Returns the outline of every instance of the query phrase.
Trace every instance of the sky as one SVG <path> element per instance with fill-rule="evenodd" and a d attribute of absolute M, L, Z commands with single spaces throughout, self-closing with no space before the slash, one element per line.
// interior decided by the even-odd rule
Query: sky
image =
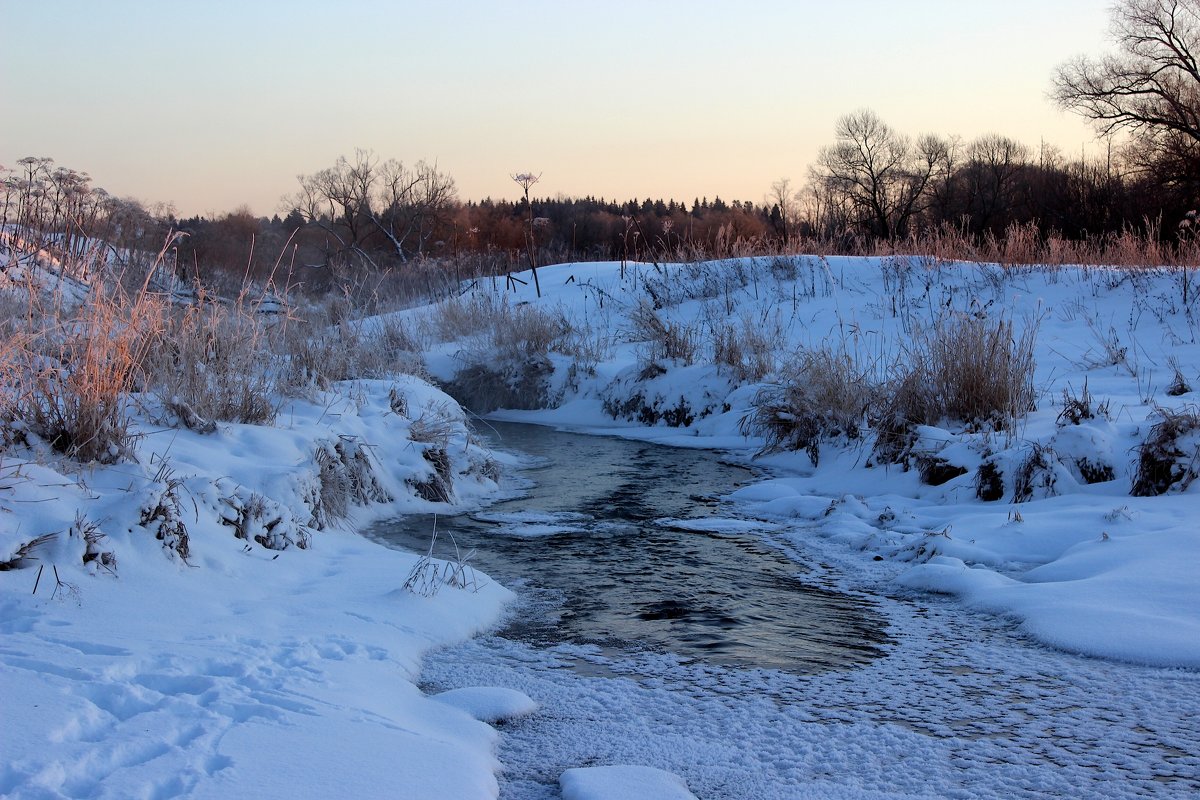
<path fill-rule="evenodd" d="M 538 0 L 409 2 L 405 0 L 213 0 L 185 3 L 174 0 L 0 0 L 0 166 L 33 154 L 90 174 L 95 184 L 119 196 L 172 204 L 181 216 L 223 213 L 244 205 L 261 216 L 276 213 L 301 174 L 313 173 L 362 148 L 409 164 L 424 159 L 455 178 L 461 199 L 518 198 L 513 172 L 541 174 L 533 194 L 630 198 L 720 198 L 761 202 L 780 177 L 800 186 L 820 147 L 832 143 L 838 117 L 868 107 L 901 133 L 976 136 L 995 131 L 1036 147 L 1044 140 L 1071 155 L 1104 150 L 1085 121 L 1056 108 L 1047 95 L 1055 66 L 1076 55 L 1108 50 L 1108 0 L 859 0 L 854 3 L 765 0 L 742 4 L 704 0 Z"/>

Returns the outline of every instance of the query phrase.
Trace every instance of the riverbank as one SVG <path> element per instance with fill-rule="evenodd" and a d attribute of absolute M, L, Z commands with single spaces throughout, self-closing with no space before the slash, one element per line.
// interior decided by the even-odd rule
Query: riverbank
<path fill-rule="evenodd" d="M 678 471 L 714 455 L 622 440 L 608 457 L 570 435 L 498 425 L 501 441 L 540 453 L 525 496 L 454 526 L 482 550 L 493 550 L 499 574 L 522 576 L 506 628 L 429 655 L 421 679 L 432 692 L 489 682 L 537 698 L 538 714 L 505 724 L 499 746 L 501 797 L 558 800 L 560 774 L 578 764 L 638 765 L 678 776 L 696 797 L 747 800 L 927 798 L 1027 799 L 1069 795 L 1101 798 L 1184 797 L 1200 790 L 1200 760 L 1189 743 L 1200 737 L 1200 682 L 1193 670 L 1140 666 L 1074 655 L 1040 645 L 1004 619 L 965 608 L 952 598 L 906 589 L 896 581 L 908 566 L 891 559 L 872 560 L 803 520 L 762 522 L 746 503 L 695 502 L 688 490 L 710 486 L 678 480 Z M 590 533 L 630 514 L 617 499 L 630 484 L 648 485 L 662 508 L 684 508 L 691 518 L 659 521 L 691 530 L 684 541 L 666 546 L 652 525 L 637 533 L 646 543 Z M 726 575 L 707 579 L 698 551 L 744 533 L 755 535 L 775 557 L 729 558 L 714 567 Z M 794 629 L 774 636 L 770 614 L 745 625 L 740 614 L 758 615 L 753 586 L 760 569 L 778 583 L 777 612 L 791 616 Z M 639 616 L 667 597 L 676 616 L 650 635 L 622 637 Z M 546 517 L 547 507 L 586 509 L 557 517 L 558 530 L 523 539 L 518 521 Z M 858 615 L 806 600 L 805 586 L 857 604 Z M 587 625 L 599 604 L 625 616 L 614 625 Z M 719 645 L 749 634 L 755 644 L 737 659 Z M 886 641 L 862 638 L 879 628 L 860 628 L 864 611 L 887 631 Z M 593 481 L 592 472 L 615 459 L 629 464 Z M 865 657 L 848 664 L 836 655 L 854 647 Z M 560 568 L 559 553 L 570 553 L 581 562 Z M 795 581 L 775 570 L 785 555 Z M 577 588 L 578 575 L 589 568 L 596 573 Z M 577 540 L 597 539 L 590 556 Z M 700 648 L 692 638 L 698 626 L 706 630 Z"/>
<path fill-rule="evenodd" d="M 919 259 L 793 257 L 690 264 L 573 264 L 541 268 L 541 294 L 516 281 L 505 292 L 477 285 L 459 298 L 402 317 L 461 320 L 473 308 L 475 327 L 458 321 L 454 336 L 428 342 L 428 367 L 467 402 L 508 401 L 499 418 L 609 433 L 684 447 L 765 448 L 759 460 L 784 476 L 738 492 L 734 497 L 766 522 L 792 522 L 862 554 L 907 564 L 898 585 L 956 596 L 968 605 L 1015 619 L 1027 635 L 1067 651 L 1143 664 L 1200 668 L 1200 593 L 1189 566 L 1200 560 L 1200 532 L 1195 527 L 1200 426 L 1193 385 L 1200 385 L 1199 308 L 1182 287 L 1191 274 L 1177 269 L 1008 267 Z M 1001 369 L 1008 383 L 988 389 L 1022 389 L 1010 414 L 966 419 L 944 414 L 915 422 L 887 415 L 903 388 L 925 373 L 937 335 L 946 352 L 976 359 L 974 380 Z M 522 390 L 499 398 L 474 391 L 484 373 L 517 382 Z M 510 332 L 499 340 L 488 325 Z M 828 417 L 849 396 L 851 405 Z"/>
<path fill-rule="evenodd" d="M 141 418 L 136 459 L 108 467 L 72 465 L 44 449 L 24 459 L 5 457 L 2 518 L 5 543 L 37 541 L 0 579 L 0 693 L 5 698 L 0 743 L 0 795 L 16 798 L 141 797 L 495 797 L 495 730 L 465 710 L 417 689 L 421 660 L 429 650 L 465 639 L 492 625 L 513 595 L 481 574 L 465 589 L 426 582 L 424 592 L 404 589 L 419 555 L 388 550 L 356 533 L 379 516 L 477 506 L 497 490 L 487 452 L 475 444 L 454 401 L 418 378 L 337 385 L 312 401 L 290 401 L 273 427 L 227 424 L 210 434 L 158 429 Z M 451 503 L 428 498 L 439 464 Z M 437 421 L 439 440 L 424 434 Z"/>
<path fill-rule="evenodd" d="M 773 695 L 774 677 L 679 663 L 661 654 L 643 669 L 586 650 L 508 651 L 500 661 L 470 638 L 495 624 L 512 595 L 463 563 L 447 568 L 367 542 L 357 532 L 385 515 L 466 510 L 496 497 L 496 468 L 516 463 L 478 447 L 456 402 L 418 378 L 348 382 L 283 406 L 273 426 L 221 424 L 213 434 L 158 427 L 154 408 L 134 414 L 134 457 L 106 466 L 71 464 L 32 434 L 11 442 L 3 463 L 0 684 L 6 699 L 0 792 L 18 797 L 302 796 L 354 792 L 416 798 L 496 796 L 496 724 L 541 709 L 504 730 L 528 730 L 526 764 L 545 758 L 533 798 L 571 768 L 667 761 L 656 743 L 676 741 L 689 786 L 720 797 L 738 778 L 735 751 L 716 742 L 688 747 L 667 735 L 689 697 L 711 712 L 732 695 L 749 712 L 683 726 L 749 731 L 737 747 L 760 747 L 739 778 L 791 797 L 922 795 L 921 774 L 955 763 L 970 780 L 937 773 L 947 797 L 1018 788 L 1029 796 L 1078 776 L 1103 795 L 1104 778 L 1117 779 L 1116 796 L 1192 790 L 1196 666 L 1200 663 L 1200 596 L 1190 570 L 1197 560 L 1194 397 L 1198 360 L 1195 310 L 1179 297 L 1179 270 L 1014 269 L 920 261 L 798 259 L 685 265 L 564 265 L 540 270 L 543 298 L 516 282 L 511 294 L 477 285 L 447 303 L 397 314 L 436 377 L 465 399 L 539 408 L 499 416 L 694 448 L 758 448 L 764 431 L 744 430 L 765 391 L 792 381 L 781 360 L 836 342 L 846 358 L 902 356 L 921 320 L 1032 321 L 1036 410 L 1008 420 L 940 420 L 907 429 L 900 451 L 879 457 L 879 420 L 868 412 L 803 444 L 761 456 L 778 475 L 731 493 L 739 515 L 847 575 L 877 576 L 852 590 L 920 597 L 946 592 L 990 614 L 991 644 L 948 635 L 962 609 L 946 615 L 947 626 L 899 625 L 912 641 L 867 670 L 805 680 Z M 579 659 L 632 678 L 618 687 L 549 681 L 538 671 L 505 678 L 513 656 L 564 675 L 557 661 Z M 990 667 L 1029 646 L 1008 627 L 1012 619 L 1024 634 L 1061 650 L 1051 658 L 1017 656 L 1018 669 L 992 681 Z M 1135 494 L 1147 443 L 1159 441 L 1161 494 Z M 661 712 L 634 729 L 613 724 L 643 689 Z M 1078 725 L 1060 722 L 1088 704 L 1048 702 L 1106 693 L 1121 707 L 1098 705 Z M 452 680 L 432 651 L 465 640 Z M 789 756 L 753 717 L 795 730 Z M 738 343 L 776 360 L 755 365 L 733 355 L 730 320 Z M 849 711 L 792 702 L 806 693 L 828 694 Z M 437 701 L 435 691 L 479 686 L 524 692 L 460 693 Z M 559 750 L 539 738 L 567 718 Z M 1021 766 L 989 782 L 989 770 L 1013 759 Z M 901 681 L 936 662 L 935 679 Z M 927 694 L 950 698 L 928 716 Z M 710 756 L 717 772 L 687 771 Z M 984 698 L 987 716 L 967 713 Z M 1087 746 L 1097 736 L 1121 746 Z"/>

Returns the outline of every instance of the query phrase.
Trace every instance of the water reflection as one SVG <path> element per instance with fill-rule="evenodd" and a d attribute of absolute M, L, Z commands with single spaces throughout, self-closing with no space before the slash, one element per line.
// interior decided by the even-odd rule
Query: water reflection
<path fill-rule="evenodd" d="M 438 529 L 451 532 L 461 549 L 477 548 L 474 565 L 521 594 L 521 606 L 502 635 L 542 646 L 567 641 L 618 649 L 649 648 L 727 666 L 776 668 L 798 673 L 856 666 L 878 656 L 885 640 L 884 621 L 868 601 L 805 583 L 802 567 L 763 539 L 752 527 L 714 524 L 705 532 L 655 524 L 663 518 L 700 519 L 720 514 L 716 497 L 750 478 L 750 472 L 709 451 L 687 450 L 610 438 L 565 433 L 538 426 L 495 423 L 489 434 L 494 447 L 526 453 L 536 466 L 523 474 L 527 484 L 523 497 L 494 505 L 482 514 L 438 518 Z M 391 544 L 418 552 L 427 548 L 432 519 L 410 515 L 372 529 L 371 534 Z"/>

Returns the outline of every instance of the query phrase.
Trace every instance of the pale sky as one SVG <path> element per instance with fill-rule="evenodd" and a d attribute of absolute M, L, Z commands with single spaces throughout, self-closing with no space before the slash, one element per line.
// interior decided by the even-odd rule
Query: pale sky
<path fill-rule="evenodd" d="M 359 147 L 409 163 L 425 158 L 455 178 L 462 199 L 517 198 L 514 171 L 543 174 L 534 194 L 691 200 L 700 197 L 762 201 L 774 180 L 789 176 L 798 187 L 821 145 L 832 143 L 838 116 L 868 107 L 900 132 L 974 136 L 996 131 L 1036 147 L 1042 139 L 1072 155 L 1103 150 L 1087 123 L 1054 107 L 1047 97 L 1054 67 L 1074 55 L 1106 51 L 1109 0 L 755 0 L 741 3 L 667 0 L 445 0 L 434 2 L 367 0 L 192 0 L 0 0 L 0 165 L 12 167 L 24 155 L 44 156 L 92 175 L 95 184 L 117 195 L 173 203 L 180 214 L 221 213 L 246 203 L 256 214 L 274 214 L 300 174 L 315 172 Z"/>

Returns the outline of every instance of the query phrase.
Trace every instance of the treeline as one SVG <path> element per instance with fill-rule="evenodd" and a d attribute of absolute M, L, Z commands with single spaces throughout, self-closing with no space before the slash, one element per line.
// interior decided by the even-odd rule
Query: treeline
<path fill-rule="evenodd" d="M 969 141 L 929 135 L 912 139 L 893 130 L 867 110 L 839 120 L 836 144 L 823 149 L 802 187 L 780 179 L 758 202 L 715 198 L 615 200 L 586 196 L 459 200 L 451 177 L 422 162 L 411 168 L 361 152 L 320 173 L 298 179 L 302 190 L 283 199 L 284 215 L 258 219 L 244 209 L 216 219 L 191 218 L 177 223 L 189 235 L 180 244 L 180 262 L 199 271 L 249 263 L 256 274 L 274 268 L 281 257 L 290 269 L 307 273 L 307 281 L 344 280 L 351 275 L 389 270 L 410 270 L 438 261 L 477 274 L 501 274 L 535 265 L 574 260 L 677 260 L 798 251 L 861 253 L 883 249 L 918 250 L 931 238 L 951 233 L 956 241 L 982 245 L 1019 232 L 1021 237 L 1100 243 L 1130 233 L 1168 246 L 1191 233 L 1196 182 L 1173 164 L 1136 163 L 1130 150 L 1071 160 L 1049 145 L 1030 146 L 996 134 Z"/>
<path fill-rule="evenodd" d="M 996 134 L 968 142 L 932 135 L 911 138 L 895 131 L 868 110 L 840 119 L 834 144 L 823 149 L 801 188 L 780 179 L 759 202 L 715 198 L 615 200 L 564 196 L 509 199 L 460 200 L 452 177 L 423 161 L 411 167 L 361 151 L 323 171 L 298 178 L 298 190 L 282 199 L 280 213 L 262 218 L 244 207 L 216 217 L 176 218 L 169 208 L 147 209 L 134 200 L 114 198 L 91 184 L 88 176 L 41 158 L 22 159 L 15 169 L 0 172 L 0 224 L 38 236 L 47 246 L 71 248 L 86 240 L 102 240 L 115 250 L 154 252 L 175 232 L 167 260 L 181 281 L 237 286 L 247 277 L 288 282 L 316 292 L 366 284 L 379 274 L 441 276 L 446 280 L 521 270 L 530 266 L 573 260 L 682 260 L 782 252 L 854 253 L 927 249 L 929 239 L 949 234 L 966 249 L 958 257 L 970 258 L 1010 236 L 1097 242 L 1132 233 L 1168 247 L 1192 236 L 1198 170 L 1186 152 L 1167 159 L 1128 147 L 1096 159 L 1068 159 L 1050 146 L 1031 147 Z"/>

